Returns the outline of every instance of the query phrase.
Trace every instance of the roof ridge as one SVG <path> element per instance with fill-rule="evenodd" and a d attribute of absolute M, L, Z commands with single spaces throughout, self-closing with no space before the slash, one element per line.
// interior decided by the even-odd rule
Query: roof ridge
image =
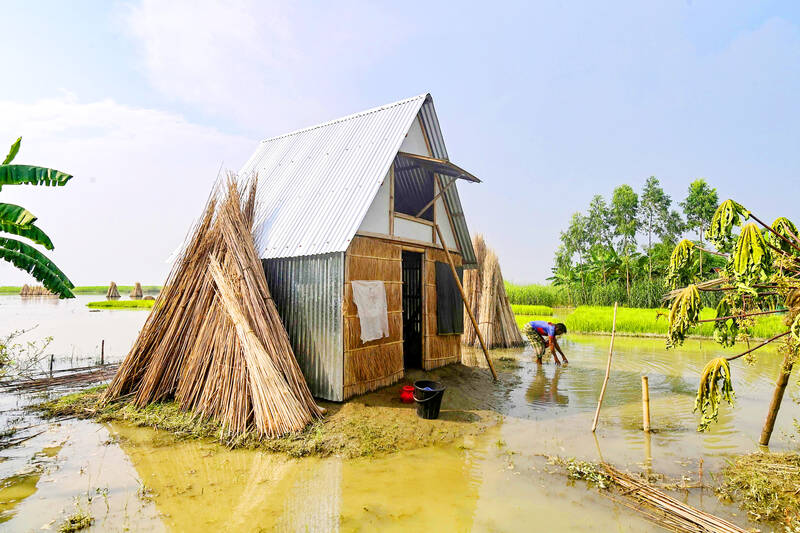
<path fill-rule="evenodd" d="M 431 95 L 428 93 L 423 93 L 418 95 L 394 102 L 375 107 L 314 125 L 265 139 L 259 142 L 262 144 L 309 131 L 335 124 L 341 122 L 354 119 L 366 115 L 377 112 L 408 103 L 415 100 L 428 98 Z"/>

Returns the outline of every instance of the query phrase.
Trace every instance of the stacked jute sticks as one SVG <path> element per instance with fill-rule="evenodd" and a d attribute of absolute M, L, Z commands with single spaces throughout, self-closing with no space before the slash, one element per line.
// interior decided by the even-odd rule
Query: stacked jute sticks
<path fill-rule="evenodd" d="M 133 298 L 142 298 L 143 296 L 143 292 L 142 287 L 140 282 L 136 282 L 133 288 L 130 293 L 130 297 Z"/>
<path fill-rule="evenodd" d="M 57 296 L 51 292 L 43 286 L 30 286 L 26 284 L 22 286 L 19 295 L 22 296 Z"/>
<path fill-rule="evenodd" d="M 323 413 L 312 397 L 295 357 L 268 288 L 252 231 L 255 209 L 255 180 L 250 184 L 248 195 L 242 196 L 232 176 L 225 184 L 218 184 L 187 244 L 169 276 L 143 329 L 104 396 L 105 402 L 130 395 L 133 404 L 139 407 L 173 397 L 184 410 L 191 410 L 199 416 L 218 420 L 227 434 L 234 436 L 253 431 L 260 436 L 271 438 L 300 430 Z"/>
<path fill-rule="evenodd" d="M 523 340 L 508 299 L 498 259 L 495 253 L 487 247 L 482 235 L 476 235 L 473 241 L 477 262 L 477 269 L 465 270 L 463 283 L 466 299 L 465 304 L 471 307 L 488 348 L 503 348 L 524 346 Z M 477 335 L 465 310 L 463 344 L 480 347 Z"/>
<path fill-rule="evenodd" d="M 112 281 L 110 284 L 106 294 L 107 299 L 108 298 L 120 298 L 120 294 L 116 283 Z"/>
<path fill-rule="evenodd" d="M 610 497 L 628 506 L 642 515 L 649 520 L 665 529 L 681 533 L 713 532 L 718 533 L 744 533 L 748 531 L 728 521 L 700 510 L 672 497 L 657 489 L 618 470 L 610 465 L 602 463 L 614 483 L 620 490 L 623 498 Z"/>

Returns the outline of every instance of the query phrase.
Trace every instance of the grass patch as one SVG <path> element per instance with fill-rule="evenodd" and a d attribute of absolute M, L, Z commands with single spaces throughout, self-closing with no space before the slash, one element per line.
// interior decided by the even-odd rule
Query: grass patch
<path fill-rule="evenodd" d="M 92 418 L 100 422 L 117 421 L 166 431 L 177 439 L 210 439 L 231 447 L 255 448 L 287 455 L 292 457 L 321 456 L 363 457 L 453 442 L 466 436 L 482 432 L 499 419 L 492 411 L 496 394 L 502 394 L 508 385 L 503 379 L 515 379 L 513 374 L 502 374 L 500 385 L 489 380 L 483 371 L 459 365 L 453 365 L 429 372 L 410 371 L 407 380 L 412 383 L 415 379 L 438 379 L 452 384 L 444 398 L 441 417 L 437 420 L 425 420 L 418 417 L 414 405 L 401 404 L 398 397 L 401 383 L 340 403 L 318 401 L 328 412 L 324 419 L 310 424 L 301 432 L 274 439 L 261 439 L 253 433 L 232 437 L 217 423 L 184 411 L 173 400 L 152 404 L 140 409 L 122 401 L 100 407 L 99 401 L 106 386 L 100 386 L 57 398 L 33 407 L 47 417 L 65 417 Z"/>
<path fill-rule="evenodd" d="M 542 285 L 536 284 L 522 285 L 506 282 L 505 287 L 509 300 L 512 304 L 535 305 L 543 305 L 552 307 L 560 305 L 569 305 L 570 301 L 569 294 L 565 289 L 551 285 Z"/>
<path fill-rule="evenodd" d="M 515 315 L 528 315 L 551 316 L 553 315 L 553 308 L 549 306 L 541 305 L 517 304 L 512 304 L 512 310 Z"/>
<path fill-rule="evenodd" d="M 21 287 L 15 286 L 0 286 L 0 294 L 19 294 Z"/>
<path fill-rule="evenodd" d="M 74 513 L 67 517 L 65 521 L 59 527 L 59 533 L 71 533 L 88 528 L 94 523 L 94 518 L 87 512 L 79 509 Z"/>
<path fill-rule="evenodd" d="M 103 285 L 101 286 L 78 286 L 71 290 L 75 294 L 106 294 L 108 289 L 108 285 Z M 20 286 L 0 286 L 0 295 L 5 294 L 13 295 L 19 293 L 22 287 Z M 142 289 L 145 294 L 156 294 L 161 291 L 161 286 L 155 285 L 143 285 Z M 135 286 L 118 285 L 118 289 L 121 294 L 132 291 Z"/>
<path fill-rule="evenodd" d="M 751 518 L 757 521 L 777 521 L 787 526 L 787 531 L 796 531 L 800 526 L 800 453 L 755 453 L 737 457 L 722 471 L 723 483 L 717 490 L 718 495 L 722 500 L 738 502 Z"/>
<path fill-rule="evenodd" d="M 645 336 L 650 335 L 666 335 L 668 327 L 667 309 L 650 309 L 618 307 L 616 329 L 621 334 Z M 568 315 L 556 317 L 558 321 L 565 323 L 569 332 L 582 333 L 611 333 L 613 318 L 613 307 L 589 306 L 579 306 Z M 758 317 L 750 335 L 755 338 L 768 338 L 786 330 L 783 320 L 783 315 Z M 528 306 L 514 305 L 515 317 L 520 328 L 532 320 L 556 321 L 552 316 L 541 314 L 516 314 L 517 309 L 523 309 Z M 713 337 L 713 323 L 704 323 L 691 330 L 691 335 L 706 337 Z M 705 308 L 700 313 L 701 320 L 715 317 L 715 309 Z"/>
<path fill-rule="evenodd" d="M 154 300 L 107 300 L 103 301 L 95 301 L 87 303 L 87 307 L 95 309 L 151 309 L 156 301 Z"/>
<path fill-rule="evenodd" d="M 80 286 L 76 287 L 72 290 L 74 294 L 106 294 L 108 289 L 108 285 L 104 285 L 100 286 Z M 142 287 L 143 293 L 157 293 L 161 291 L 161 286 L 155 285 L 143 285 Z M 117 286 L 120 294 L 129 293 L 133 290 L 134 286 L 122 285 Z"/>

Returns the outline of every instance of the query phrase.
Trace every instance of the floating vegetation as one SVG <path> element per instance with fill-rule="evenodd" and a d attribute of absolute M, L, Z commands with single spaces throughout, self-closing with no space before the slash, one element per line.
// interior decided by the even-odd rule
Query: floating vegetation
<path fill-rule="evenodd" d="M 139 300 L 110 300 L 87 302 L 87 307 L 94 309 L 151 309 L 155 303 L 155 299 L 143 299 Z"/>
<path fill-rule="evenodd" d="M 777 454 L 773 453 L 754 453 L 735 458 L 723 471 L 723 483 L 716 491 L 721 500 L 738 502 L 742 508 L 746 510 L 750 518 L 757 521 L 777 521 L 786 526 L 786 531 L 797 531 L 800 527 L 800 454 L 794 453 Z"/>
<path fill-rule="evenodd" d="M 71 515 L 63 522 L 59 528 L 59 533 L 71 533 L 85 529 L 91 526 L 94 522 L 94 518 L 87 512 L 79 508 L 76 512 Z"/>
<path fill-rule="evenodd" d="M 591 484 L 601 489 L 607 489 L 612 485 L 613 481 L 610 475 L 607 474 L 602 466 L 596 463 L 578 460 L 574 458 L 565 459 L 557 456 L 548 456 L 548 463 L 552 465 L 557 465 L 566 469 L 569 478 L 575 480 L 585 480 Z"/>

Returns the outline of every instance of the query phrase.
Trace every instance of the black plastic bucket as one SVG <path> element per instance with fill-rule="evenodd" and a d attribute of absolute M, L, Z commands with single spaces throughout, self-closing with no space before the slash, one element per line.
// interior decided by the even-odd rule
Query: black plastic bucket
<path fill-rule="evenodd" d="M 446 387 L 441 382 L 426 380 L 419 380 L 414 383 L 414 398 L 418 416 L 424 419 L 437 419 L 439 415 L 442 400 Z"/>

